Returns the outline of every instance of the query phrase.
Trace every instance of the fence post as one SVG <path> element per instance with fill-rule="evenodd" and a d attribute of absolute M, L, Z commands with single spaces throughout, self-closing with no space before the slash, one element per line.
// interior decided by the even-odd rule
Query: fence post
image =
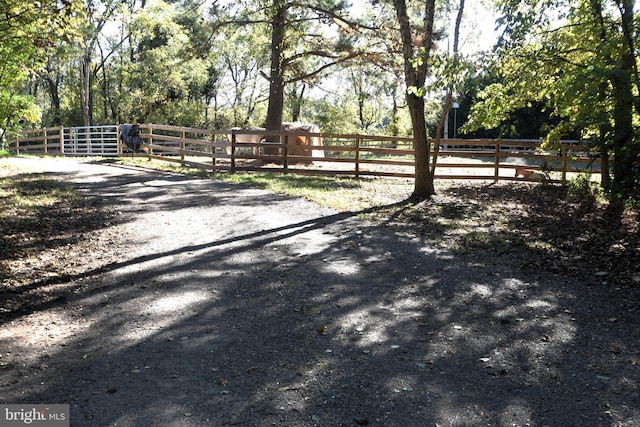
<path fill-rule="evenodd" d="M 62 126 L 60 126 L 59 133 L 60 152 L 60 156 L 65 157 L 65 153 L 64 134 L 64 127 Z"/>
<path fill-rule="evenodd" d="M 568 152 L 567 145 L 561 143 L 562 168 L 562 176 L 561 180 L 563 185 L 566 185 L 567 175 L 567 156 Z"/>
<path fill-rule="evenodd" d="M 148 125 L 148 154 L 148 161 L 151 161 L 153 152 L 152 143 L 153 145 L 153 124 L 151 123 L 149 124 Z"/>
<path fill-rule="evenodd" d="M 185 156 L 184 155 L 185 143 L 184 138 L 185 140 L 186 132 L 183 130 L 181 130 L 180 137 L 180 154 L 181 164 L 184 168 L 185 164 L 184 160 Z"/>
<path fill-rule="evenodd" d="M 231 150 L 231 172 L 235 174 L 235 155 L 236 139 L 237 135 L 236 135 L 235 131 L 232 131 Z"/>
<path fill-rule="evenodd" d="M 121 133 L 119 125 L 116 125 L 116 129 L 117 153 L 117 157 L 121 157 L 123 155 L 122 154 Z"/>
<path fill-rule="evenodd" d="M 20 145 L 19 136 L 19 132 L 16 132 L 15 141 L 15 147 L 17 157 L 19 154 L 20 156 Z"/>
<path fill-rule="evenodd" d="M 289 136 L 285 134 L 286 135 L 282 135 L 284 138 L 284 144 L 282 148 L 283 158 L 283 165 L 284 173 L 287 174 L 288 172 L 288 152 Z"/>
<path fill-rule="evenodd" d="M 500 156 L 500 141 L 496 139 L 495 143 L 494 162 L 494 183 L 498 183 L 499 179 Z"/>
<path fill-rule="evenodd" d="M 215 131 L 213 134 L 212 132 L 211 143 L 212 165 L 212 172 L 215 172 L 216 168 L 216 149 L 215 144 L 216 136 Z"/>
<path fill-rule="evenodd" d="M 360 169 L 359 165 L 360 149 L 360 138 L 356 138 L 355 143 L 355 177 L 359 179 L 359 173 Z"/>
<path fill-rule="evenodd" d="M 44 128 L 42 129 L 43 133 L 43 146 L 44 154 L 48 154 L 47 139 L 47 132 L 46 128 Z"/>

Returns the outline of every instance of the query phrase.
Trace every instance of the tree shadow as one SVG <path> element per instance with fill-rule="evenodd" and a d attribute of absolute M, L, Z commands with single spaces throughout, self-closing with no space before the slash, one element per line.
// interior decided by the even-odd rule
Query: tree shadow
<path fill-rule="evenodd" d="M 427 243 L 420 235 L 394 232 L 386 225 L 364 221 L 356 215 L 311 211 L 308 203 L 231 189 L 233 196 L 223 196 L 226 208 L 238 214 L 235 228 L 201 228 L 198 243 L 167 242 L 163 250 L 130 258 L 74 280 L 76 289 L 66 302 L 48 311 L 50 321 L 74 323 L 72 333 L 63 334 L 48 322 L 32 325 L 29 338 L 16 343 L 21 331 L 6 325 L 0 339 L 4 349 L 11 343 L 12 353 L 3 357 L 0 381 L 6 402 L 70 403 L 71 425 L 184 426 L 235 425 L 388 425 L 607 425 L 639 422 L 637 366 L 628 361 L 637 351 L 637 319 L 617 311 L 601 299 L 602 293 L 559 275 L 528 276 L 493 254 L 468 259 Z M 195 206 L 186 199 L 178 203 L 156 200 L 153 207 L 187 219 Z M 243 217 L 245 210 L 260 207 L 272 213 L 265 229 L 253 231 L 261 218 Z M 210 183 L 213 192 L 220 190 L 217 183 Z M 224 206 L 214 197 L 212 206 Z"/>
<path fill-rule="evenodd" d="M 520 185 L 462 185 L 448 187 L 432 198 L 419 204 L 384 212 L 387 223 L 399 229 L 417 229 L 432 242 L 446 242 L 445 246 L 457 253 L 474 255 L 478 252 L 490 251 L 507 255 L 530 273 L 541 271 L 572 276 L 588 282 L 602 281 L 597 272 L 606 272 L 608 281 L 618 286 L 637 287 L 640 283 L 640 271 L 636 262 L 637 253 L 634 249 L 639 243 L 637 212 L 605 204 L 597 204 L 572 195 L 566 187 L 547 185 L 532 185 L 524 188 Z"/>

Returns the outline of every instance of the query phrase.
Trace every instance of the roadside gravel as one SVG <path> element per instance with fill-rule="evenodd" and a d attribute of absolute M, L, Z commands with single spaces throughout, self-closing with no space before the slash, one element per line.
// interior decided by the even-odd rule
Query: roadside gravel
<path fill-rule="evenodd" d="M 223 182 L 70 159 L 11 159 L 14 168 L 43 173 L 70 184 L 110 213 L 110 220 L 90 238 L 97 242 L 82 266 L 62 281 L 44 280 L 38 285 L 57 296 L 41 307 L 12 317 L 0 326 L 0 397 L 6 403 L 70 403 L 72 426 L 430 426 L 526 426 L 640 426 L 639 341 L 638 312 L 622 312 L 607 296 L 599 279 L 589 283 L 550 273 L 524 274 L 506 254 L 457 255 L 431 244 L 423 236 L 368 221 L 352 213 L 339 213 L 305 201 Z"/>

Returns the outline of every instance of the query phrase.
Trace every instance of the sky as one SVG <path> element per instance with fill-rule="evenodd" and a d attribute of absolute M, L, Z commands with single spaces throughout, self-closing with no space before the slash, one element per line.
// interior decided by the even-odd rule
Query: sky
<path fill-rule="evenodd" d="M 486 7 L 483 0 L 466 0 L 462 24 L 460 42 L 460 49 L 463 54 L 472 54 L 481 51 L 490 51 L 497 40 L 500 33 L 495 31 L 495 21 L 496 17 L 493 11 Z M 455 21 L 455 15 L 452 19 L 452 28 Z"/>
<path fill-rule="evenodd" d="M 491 50 L 499 35 L 495 30 L 495 13 L 484 3 L 490 3 L 486 0 L 465 0 L 465 9 L 461 26 L 460 45 L 460 52 L 464 54 L 471 55 L 483 51 L 487 51 Z M 365 5 L 370 3 L 370 0 L 351 0 L 351 9 L 356 17 L 362 13 Z M 457 12 L 457 8 L 451 13 L 450 20 L 450 27 L 453 32 Z M 446 49 L 448 42 L 444 39 L 442 48 Z"/>

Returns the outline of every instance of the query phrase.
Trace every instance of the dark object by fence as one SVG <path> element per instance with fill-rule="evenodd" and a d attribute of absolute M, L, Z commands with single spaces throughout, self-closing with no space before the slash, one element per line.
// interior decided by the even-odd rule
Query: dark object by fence
<path fill-rule="evenodd" d="M 135 153 L 142 152 L 141 147 L 143 143 L 142 139 L 140 135 L 140 129 L 138 124 L 122 124 L 120 127 L 120 137 L 122 142 L 131 150 Z"/>

